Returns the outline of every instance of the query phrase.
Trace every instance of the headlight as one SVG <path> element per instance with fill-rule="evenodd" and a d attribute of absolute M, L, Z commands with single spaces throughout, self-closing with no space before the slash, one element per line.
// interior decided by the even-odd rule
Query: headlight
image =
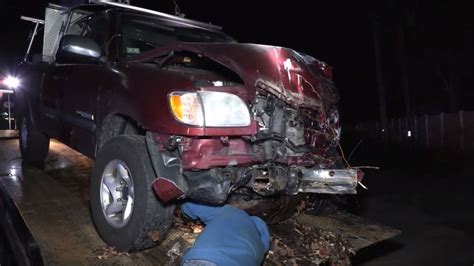
<path fill-rule="evenodd" d="M 169 98 L 171 109 L 176 119 L 183 123 L 196 126 L 204 127 L 242 127 L 251 125 L 249 109 L 241 98 L 233 94 L 222 92 L 202 92 L 174 92 L 170 94 Z"/>
<path fill-rule="evenodd" d="M 8 76 L 3 80 L 3 84 L 7 86 L 7 87 L 11 89 L 15 89 L 19 87 L 20 85 L 20 80 L 17 78 L 12 76 Z"/>

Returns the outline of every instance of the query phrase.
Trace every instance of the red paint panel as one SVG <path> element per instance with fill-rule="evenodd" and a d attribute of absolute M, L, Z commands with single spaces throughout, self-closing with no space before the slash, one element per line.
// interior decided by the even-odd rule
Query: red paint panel
<path fill-rule="evenodd" d="M 167 179 L 163 178 L 158 178 L 153 182 L 152 186 L 158 198 L 165 203 L 166 203 L 183 195 L 184 193 L 175 183 Z"/>
<path fill-rule="evenodd" d="M 260 154 L 252 152 L 252 145 L 242 139 L 229 139 L 225 145 L 220 138 L 211 138 L 209 139 L 193 139 L 184 149 L 182 153 L 182 160 L 183 170 L 187 170 L 208 169 L 216 167 L 223 167 L 231 165 L 238 165 L 240 166 L 258 163 L 263 161 L 263 156 Z"/>

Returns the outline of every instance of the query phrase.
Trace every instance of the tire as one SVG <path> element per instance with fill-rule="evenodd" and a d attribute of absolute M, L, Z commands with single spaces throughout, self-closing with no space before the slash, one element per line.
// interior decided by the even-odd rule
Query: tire
<path fill-rule="evenodd" d="M 33 124 L 28 117 L 28 113 L 20 117 L 19 134 L 19 143 L 21 155 L 24 162 L 28 164 L 35 165 L 43 165 L 46 158 L 49 150 L 49 144 L 50 140 L 48 136 L 37 129 Z"/>
<path fill-rule="evenodd" d="M 94 223 L 99 234 L 106 243 L 121 251 L 131 251 L 145 249 L 155 245 L 164 238 L 172 222 L 172 217 L 174 209 L 174 205 L 165 206 L 161 204 L 155 195 L 151 185 L 156 176 L 151 164 L 145 142 L 145 137 L 137 135 L 124 135 L 113 138 L 104 144 L 97 156 L 91 179 L 91 209 Z M 127 201 L 119 201 L 118 198 L 127 198 Z M 114 215 L 106 216 L 106 212 Z M 118 172 L 124 173 L 119 177 Z M 108 193 L 111 189 L 114 193 Z M 133 204 L 129 203 L 131 199 Z"/>
<path fill-rule="evenodd" d="M 307 201 L 308 205 L 305 210 L 309 214 L 321 216 L 325 216 L 333 214 L 343 209 L 344 203 L 343 197 L 336 195 L 319 194 L 309 195 L 309 196 Z"/>
<path fill-rule="evenodd" d="M 283 221 L 289 218 L 296 212 L 297 208 L 300 203 L 302 199 L 301 195 L 290 196 L 290 195 L 279 196 L 278 203 L 279 201 L 279 206 L 273 209 L 266 212 L 263 218 L 268 224 L 275 224 Z"/>

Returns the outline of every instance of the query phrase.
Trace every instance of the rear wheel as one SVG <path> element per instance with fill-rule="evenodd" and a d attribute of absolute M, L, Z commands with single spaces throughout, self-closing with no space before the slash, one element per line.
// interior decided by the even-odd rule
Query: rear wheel
<path fill-rule="evenodd" d="M 151 184 L 156 177 L 147 151 L 144 137 L 137 135 L 123 135 L 114 138 L 107 142 L 98 153 L 91 180 L 91 208 L 94 222 L 99 234 L 106 243 L 122 251 L 140 250 L 151 247 L 163 239 L 171 224 L 174 205 L 165 206 L 160 203 L 153 192 Z"/>
<path fill-rule="evenodd" d="M 39 131 L 28 118 L 27 113 L 20 118 L 19 140 L 20 150 L 23 161 L 29 164 L 39 165 L 43 164 L 45 160 L 49 150 L 49 137 L 45 134 Z"/>

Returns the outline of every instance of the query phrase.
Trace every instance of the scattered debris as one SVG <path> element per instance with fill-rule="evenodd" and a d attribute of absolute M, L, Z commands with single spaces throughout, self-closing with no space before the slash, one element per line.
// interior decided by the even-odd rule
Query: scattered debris
<path fill-rule="evenodd" d="M 102 260 L 120 256 L 130 256 L 130 253 L 126 252 L 120 252 L 110 247 L 104 247 L 104 248 L 97 250 L 94 251 L 95 254 L 100 254 L 96 256 L 97 259 Z"/>
<path fill-rule="evenodd" d="M 273 238 L 271 249 L 268 254 L 266 259 L 263 265 L 318 265 L 322 264 L 339 265 L 349 265 L 351 256 L 355 254 L 355 249 L 350 244 L 348 240 L 343 237 L 332 232 L 319 229 L 311 226 L 298 223 L 296 219 L 293 217 L 283 222 L 271 227 Z"/>
<path fill-rule="evenodd" d="M 175 260 L 177 258 L 182 256 L 183 254 L 182 246 L 181 246 L 180 242 L 176 242 L 172 247 L 169 251 L 168 249 L 167 256 L 169 257 L 173 260 Z"/>
<path fill-rule="evenodd" d="M 149 231 L 148 234 L 147 234 L 150 239 L 154 242 L 156 242 L 160 240 L 160 232 L 157 230 L 151 230 L 153 231 Z"/>
<path fill-rule="evenodd" d="M 301 200 L 298 206 L 297 207 L 297 212 L 300 213 L 304 210 L 306 209 L 306 202 L 305 200 Z"/>
<path fill-rule="evenodd" d="M 188 249 L 193 245 L 200 232 L 203 230 L 203 225 L 197 222 L 190 221 L 184 220 L 181 213 L 179 209 L 176 209 L 174 216 L 173 227 L 168 234 L 165 240 L 161 243 L 161 247 L 166 250 L 166 254 L 169 259 L 168 265 L 178 265 L 181 258 L 186 251 Z"/>
<path fill-rule="evenodd" d="M 192 224 L 191 227 L 193 231 L 194 234 L 198 234 L 202 232 L 204 227 L 202 226 L 204 225 L 198 224 Z"/>

